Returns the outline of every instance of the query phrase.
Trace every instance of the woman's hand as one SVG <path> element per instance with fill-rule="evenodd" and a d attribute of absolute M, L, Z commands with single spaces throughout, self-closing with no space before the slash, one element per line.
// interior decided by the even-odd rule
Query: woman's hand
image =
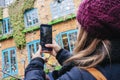
<path fill-rule="evenodd" d="M 56 56 L 59 51 L 60 51 L 61 47 L 57 44 L 55 40 L 53 40 L 53 44 L 46 44 L 45 46 L 49 48 L 52 48 L 53 50 L 51 53 L 51 55 Z"/>

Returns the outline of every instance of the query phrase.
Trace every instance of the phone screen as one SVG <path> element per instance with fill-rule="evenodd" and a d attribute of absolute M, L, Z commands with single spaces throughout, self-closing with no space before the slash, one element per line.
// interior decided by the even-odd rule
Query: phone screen
<path fill-rule="evenodd" d="M 40 27 L 40 36 L 41 34 L 40 39 L 40 43 L 42 47 L 42 51 L 52 51 L 52 48 L 49 48 L 45 47 L 45 44 L 52 44 L 52 26 L 47 24 L 41 24 Z"/>

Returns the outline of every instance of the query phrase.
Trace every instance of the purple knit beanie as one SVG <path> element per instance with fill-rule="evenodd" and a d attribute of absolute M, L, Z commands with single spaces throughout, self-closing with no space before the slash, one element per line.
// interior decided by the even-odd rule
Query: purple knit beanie
<path fill-rule="evenodd" d="M 83 1 L 79 7 L 77 15 L 77 19 L 81 26 L 82 27 L 88 32 L 91 37 L 94 37 L 102 39 L 120 39 L 120 0 L 83 0 Z"/>

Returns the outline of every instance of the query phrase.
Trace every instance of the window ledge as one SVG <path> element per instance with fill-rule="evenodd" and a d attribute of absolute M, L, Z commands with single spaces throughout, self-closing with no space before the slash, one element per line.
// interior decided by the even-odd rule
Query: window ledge
<path fill-rule="evenodd" d="M 30 27 L 23 30 L 22 32 L 25 33 L 31 32 L 39 29 L 41 27 L 37 26 L 32 26 L 34 27 Z"/>
<path fill-rule="evenodd" d="M 0 41 L 2 41 L 13 37 L 13 35 L 11 34 L 7 34 L 5 35 L 1 35 L 0 37 Z"/>
<path fill-rule="evenodd" d="M 66 21 L 72 19 L 76 17 L 76 15 L 75 14 L 71 14 L 64 17 L 61 17 L 57 19 L 53 20 L 47 24 L 49 24 L 52 25 Z"/>

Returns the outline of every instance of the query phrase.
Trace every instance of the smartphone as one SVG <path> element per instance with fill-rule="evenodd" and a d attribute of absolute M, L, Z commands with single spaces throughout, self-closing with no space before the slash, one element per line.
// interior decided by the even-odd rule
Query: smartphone
<path fill-rule="evenodd" d="M 40 27 L 40 44 L 42 47 L 42 52 L 48 52 L 52 51 L 52 48 L 49 48 L 45 47 L 45 44 L 52 44 L 52 25 L 45 24 L 41 24 Z"/>

